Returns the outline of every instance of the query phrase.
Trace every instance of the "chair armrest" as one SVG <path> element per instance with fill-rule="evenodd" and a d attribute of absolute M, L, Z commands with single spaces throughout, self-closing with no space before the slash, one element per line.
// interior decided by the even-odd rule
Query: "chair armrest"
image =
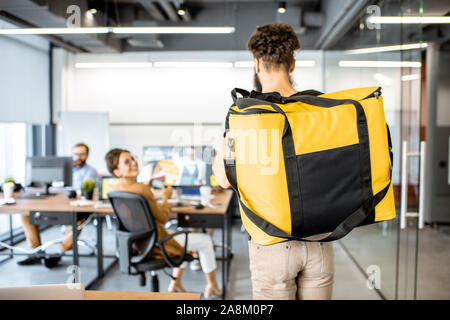
<path fill-rule="evenodd" d="M 131 274 L 130 269 L 132 253 L 132 245 L 135 241 L 145 239 L 149 237 L 151 233 L 149 232 L 134 233 L 118 230 L 116 230 L 116 236 L 118 240 L 119 259 L 120 269 L 121 272 Z"/>
<path fill-rule="evenodd" d="M 191 231 L 177 231 L 177 232 L 170 234 L 163 238 L 159 240 L 156 244 L 160 247 L 163 254 L 164 259 L 169 266 L 173 268 L 179 267 L 184 260 L 186 255 L 188 240 L 188 235 Z M 176 262 L 175 260 L 170 258 L 165 249 L 164 244 L 166 242 L 170 239 L 179 234 L 186 234 L 185 241 L 185 243 L 183 247 L 183 251 L 179 259 Z"/>

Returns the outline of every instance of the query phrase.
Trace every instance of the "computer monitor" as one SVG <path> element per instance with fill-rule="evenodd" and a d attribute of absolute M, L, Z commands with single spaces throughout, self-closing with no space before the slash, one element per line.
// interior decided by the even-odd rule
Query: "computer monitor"
<path fill-rule="evenodd" d="M 212 146 L 147 146 L 143 148 L 143 171 L 147 171 L 147 175 L 151 175 L 154 171 L 157 164 L 163 160 L 169 160 L 177 167 L 177 175 L 174 180 L 173 186 L 178 187 L 189 187 L 205 185 L 211 185 L 213 172 L 212 171 L 212 163 L 216 152 Z"/>
<path fill-rule="evenodd" d="M 57 186 L 59 187 L 72 185 L 72 171 L 73 163 L 71 157 L 65 157 L 47 156 L 45 157 L 27 157 L 26 182 L 26 186 L 39 187 L 45 187 L 45 192 L 40 194 L 47 196 L 54 194 L 49 193 L 49 186 Z"/>
<path fill-rule="evenodd" d="M 111 190 L 112 191 L 113 186 L 119 182 L 119 179 L 112 176 L 105 176 L 103 177 L 102 178 L 101 183 L 99 187 L 99 200 L 108 200 L 108 194 Z"/>

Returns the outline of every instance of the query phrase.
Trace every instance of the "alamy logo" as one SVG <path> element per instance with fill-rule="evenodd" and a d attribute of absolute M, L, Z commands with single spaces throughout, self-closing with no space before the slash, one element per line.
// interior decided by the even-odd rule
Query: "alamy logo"
<path fill-rule="evenodd" d="M 272 175 L 277 174 L 279 169 L 280 149 L 280 133 L 279 129 L 234 129 L 229 131 L 230 137 L 234 142 L 233 145 L 233 149 L 237 156 L 236 160 L 236 164 L 249 165 L 260 165 L 260 175 Z"/>
<path fill-rule="evenodd" d="M 79 6 L 77 5 L 71 5 L 67 7 L 66 13 L 69 15 L 66 21 L 66 24 L 68 28 L 80 28 L 81 24 L 81 10 Z"/>
<path fill-rule="evenodd" d="M 369 15 L 366 20 L 366 24 L 368 29 L 372 30 L 375 29 L 380 29 L 381 27 L 379 23 L 372 23 L 371 20 L 372 17 L 377 17 L 381 16 L 381 10 L 379 6 L 375 5 L 371 5 L 367 7 L 366 11 Z"/>
<path fill-rule="evenodd" d="M 368 289 L 372 290 L 376 288 L 376 289 L 380 289 L 381 287 L 381 270 L 379 266 L 377 265 L 371 265 L 367 267 L 366 272 L 368 276 L 368 278 L 366 282 Z"/>
<path fill-rule="evenodd" d="M 81 285 L 81 271 L 79 266 L 75 265 L 71 265 L 66 269 L 66 273 L 71 275 L 66 279 L 66 284 L 69 289 L 79 289 Z"/>

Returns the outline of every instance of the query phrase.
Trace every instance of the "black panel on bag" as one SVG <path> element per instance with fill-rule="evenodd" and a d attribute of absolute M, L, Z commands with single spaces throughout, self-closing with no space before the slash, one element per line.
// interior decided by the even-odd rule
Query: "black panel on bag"
<path fill-rule="evenodd" d="M 360 165 L 360 148 L 359 144 L 339 148 L 311 153 L 297 156 L 297 162 L 299 167 L 303 209 L 303 218 L 304 226 L 303 230 L 308 230 L 308 234 L 302 235 L 305 237 L 316 234 L 333 231 L 348 215 L 360 207 L 363 202 L 363 187 L 359 169 Z"/>

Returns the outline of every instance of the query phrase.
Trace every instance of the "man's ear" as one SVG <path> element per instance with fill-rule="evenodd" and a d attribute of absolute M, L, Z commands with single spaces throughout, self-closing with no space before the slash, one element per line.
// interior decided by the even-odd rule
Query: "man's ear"
<path fill-rule="evenodd" d="M 120 178 L 119 169 L 118 170 L 117 168 L 113 170 L 114 177 L 115 176 Z"/>
<path fill-rule="evenodd" d="M 289 70 L 289 73 L 292 73 L 295 69 L 296 60 L 294 58 L 293 60 Z"/>
<path fill-rule="evenodd" d="M 258 58 L 254 58 L 255 72 L 258 73 L 260 72 L 260 60 Z"/>

